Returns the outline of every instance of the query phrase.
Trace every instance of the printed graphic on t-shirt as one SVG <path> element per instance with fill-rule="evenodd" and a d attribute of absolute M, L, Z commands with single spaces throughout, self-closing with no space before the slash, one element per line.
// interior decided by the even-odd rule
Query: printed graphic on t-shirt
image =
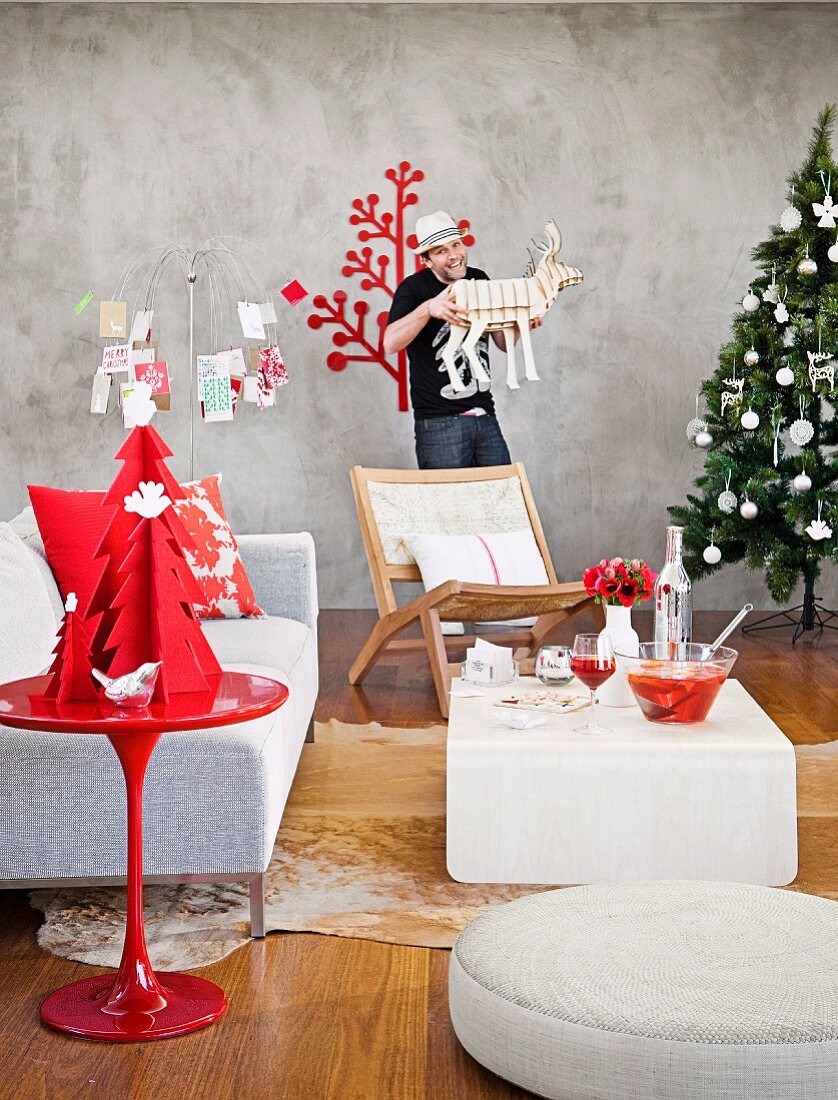
<path fill-rule="evenodd" d="M 472 396 L 480 391 L 489 391 L 490 383 L 479 383 L 473 378 L 470 365 L 461 345 L 456 351 L 454 357 L 454 367 L 466 389 L 455 391 L 449 381 L 440 389 L 440 396 L 448 400 L 457 400 Z M 442 359 L 442 353 L 450 335 L 450 326 L 446 321 L 433 340 L 432 344 L 439 370 L 448 378 L 447 367 Z M 488 337 L 485 333 L 478 341 L 475 349 L 478 357 L 488 375 L 489 369 Z"/>

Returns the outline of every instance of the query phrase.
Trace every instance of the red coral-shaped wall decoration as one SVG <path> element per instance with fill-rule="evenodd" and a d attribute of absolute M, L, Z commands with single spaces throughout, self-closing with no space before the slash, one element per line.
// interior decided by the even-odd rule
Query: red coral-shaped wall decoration
<path fill-rule="evenodd" d="M 396 288 L 404 279 L 409 264 L 411 271 L 420 269 L 421 263 L 413 252 L 417 242 L 414 234 L 405 232 L 405 211 L 419 200 L 411 187 L 425 178 L 423 172 L 403 160 L 397 167 L 385 171 L 385 178 L 395 186 L 395 202 L 393 212 L 379 210 L 380 196 L 374 193 L 353 200 L 349 224 L 360 227 L 357 236 L 363 248 L 347 251 L 341 273 L 346 278 L 361 276 L 360 287 L 365 292 L 380 292 L 392 299 Z M 332 343 L 336 349 L 327 356 L 326 363 L 330 370 L 340 373 L 352 362 L 378 364 L 396 381 L 398 389 L 398 410 L 404 412 L 408 410 L 407 354 L 403 350 L 389 360 L 384 351 L 383 340 L 390 304 L 370 322 L 371 302 L 362 298 L 348 308 L 348 294 L 342 290 L 336 290 L 329 301 L 325 295 L 316 295 L 312 302 L 317 311 L 307 319 L 312 330 L 334 324 Z M 380 241 L 383 248 L 391 249 L 392 255 L 367 245 L 367 241 Z M 473 243 L 474 237 L 466 234 L 463 239 L 467 246 Z M 465 231 L 469 226 L 468 221 L 459 221 L 458 226 Z"/>

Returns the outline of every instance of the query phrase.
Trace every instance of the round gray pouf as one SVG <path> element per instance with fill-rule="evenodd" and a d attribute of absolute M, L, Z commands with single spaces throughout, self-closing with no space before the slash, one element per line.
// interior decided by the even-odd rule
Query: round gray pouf
<path fill-rule="evenodd" d="M 487 911 L 462 930 L 452 950 L 449 975 L 450 1012 L 456 1034 L 468 1053 L 495 1074 L 550 1100 L 834 1100 L 838 1093 L 838 902 L 751 885 L 684 881 L 575 887 L 532 895 Z"/>

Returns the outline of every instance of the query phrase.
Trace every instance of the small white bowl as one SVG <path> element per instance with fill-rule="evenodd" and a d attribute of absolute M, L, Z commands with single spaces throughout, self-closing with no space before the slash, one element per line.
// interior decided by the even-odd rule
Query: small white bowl
<path fill-rule="evenodd" d="M 549 715 L 545 713 L 540 713 L 529 710 L 506 707 L 494 707 L 495 712 L 502 723 L 511 728 L 521 730 L 539 726 L 547 722 Z"/>

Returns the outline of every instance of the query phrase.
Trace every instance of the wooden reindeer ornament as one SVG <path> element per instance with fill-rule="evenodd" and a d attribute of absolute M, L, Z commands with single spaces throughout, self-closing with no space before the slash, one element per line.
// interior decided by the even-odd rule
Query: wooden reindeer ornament
<path fill-rule="evenodd" d="M 510 389 L 519 389 L 514 344 L 514 330 L 516 326 L 520 333 L 527 381 L 539 381 L 535 366 L 530 335 L 530 321 L 546 314 L 564 287 L 582 282 L 582 271 L 557 262 L 556 258 L 561 246 L 561 235 L 555 221 L 551 219 L 545 226 L 547 242 L 540 245 L 541 257 L 529 264 L 524 277 L 504 280 L 461 279 L 452 285 L 451 296 L 455 308 L 467 318 L 462 325 L 451 324 L 449 339 L 442 353 L 453 391 L 462 391 L 465 386 L 455 366 L 455 354 L 461 345 L 474 379 L 488 387 L 490 380 L 476 352 L 476 344 L 485 331 L 506 330 L 507 384 Z"/>

